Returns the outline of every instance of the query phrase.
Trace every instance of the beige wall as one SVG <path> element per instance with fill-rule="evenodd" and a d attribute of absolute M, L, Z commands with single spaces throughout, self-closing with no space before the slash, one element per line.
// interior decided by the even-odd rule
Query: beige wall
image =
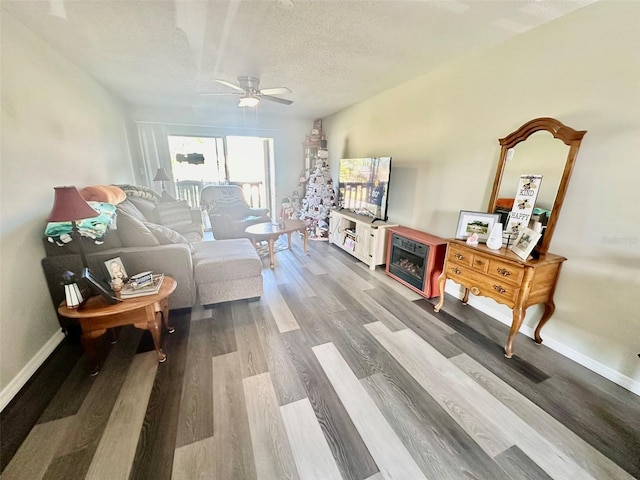
<path fill-rule="evenodd" d="M 640 287 L 640 232 L 637 195 L 640 172 L 640 59 L 638 55 L 640 14 L 639 2 L 601 2 L 520 36 L 492 50 L 460 60 L 434 72 L 390 90 L 325 119 L 330 151 L 335 157 L 392 155 L 393 163 L 388 212 L 391 220 L 446 237 L 454 236 L 459 209 L 486 211 L 499 153 L 498 140 L 532 118 L 552 116 L 575 129 L 587 130 L 550 251 L 567 257 L 556 293 L 557 311 L 542 333 L 549 343 L 640 393 L 640 317 L 636 301 Z M 482 299 L 476 304 L 500 317 L 509 319 L 510 311 L 490 300 Z M 532 308 L 524 328 L 534 326 L 540 314 Z M 337 179 L 337 161 L 331 167 Z"/>
<path fill-rule="evenodd" d="M 119 103 L 92 79 L 41 41 L 4 11 L 1 17 L 2 75 L 0 228 L 0 389 L 2 401 L 19 380 L 18 376 L 31 366 L 43 347 L 55 345 L 55 336 L 59 328 L 40 264 L 44 253 L 41 241 L 47 216 L 52 206 L 54 185 L 84 185 L 132 181 L 133 177 L 125 132 L 125 119 Z"/>

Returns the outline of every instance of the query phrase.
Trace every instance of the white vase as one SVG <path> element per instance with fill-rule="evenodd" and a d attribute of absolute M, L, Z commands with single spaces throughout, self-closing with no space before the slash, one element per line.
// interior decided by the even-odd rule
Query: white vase
<path fill-rule="evenodd" d="M 496 223 L 493 227 L 489 236 L 486 242 L 486 245 L 488 248 L 497 250 L 502 247 L 502 223 Z"/>

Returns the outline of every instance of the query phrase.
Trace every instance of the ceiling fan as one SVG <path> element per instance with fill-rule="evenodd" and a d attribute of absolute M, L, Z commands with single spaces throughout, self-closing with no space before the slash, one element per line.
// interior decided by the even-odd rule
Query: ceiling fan
<path fill-rule="evenodd" d="M 259 87 L 260 79 L 255 77 L 247 76 L 239 76 L 237 79 L 237 84 L 232 83 L 224 80 L 216 79 L 218 83 L 232 88 L 235 92 L 225 92 L 201 93 L 202 96 L 219 96 L 236 95 L 240 96 L 238 107 L 252 107 L 257 105 L 261 99 L 288 105 L 294 103 L 290 100 L 272 96 L 278 94 L 292 93 L 288 87 L 280 87 L 260 89 Z"/>

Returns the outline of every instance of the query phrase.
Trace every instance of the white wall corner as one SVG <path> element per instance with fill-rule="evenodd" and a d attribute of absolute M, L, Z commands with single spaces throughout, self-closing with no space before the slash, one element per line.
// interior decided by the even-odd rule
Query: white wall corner
<path fill-rule="evenodd" d="M 0 412 L 4 409 L 21 389 L 64 339 L 65 337 L 61 330 L 58 330 L 37 353 L 0 393 Z"/>
<path fill-rule="evenodd" d="M 545 335 L 544 340 L 544 345 L 603 377 L 640 396 L 640 382 L 633 379 L 569 347 L 556 339 Z M 485 303 L 480 301 L 472 295 L 469 296 L 468 304 L 496 320 L 508 326 L 511 326 L 512 318 L 493 308 Z M 445 292 L 461 300 L 463 296 L 463 288 L 457 284 L 447 281 L 445 288 Z M 523 324 L 519 332 L 533 339 L 534 337 L 534 328 Z"/>

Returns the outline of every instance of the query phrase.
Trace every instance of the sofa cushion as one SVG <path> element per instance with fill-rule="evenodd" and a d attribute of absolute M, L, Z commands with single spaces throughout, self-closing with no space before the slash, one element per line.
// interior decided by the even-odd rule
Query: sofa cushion
<path fill-rule="evenodd" d="M 193 245 L 196 252 L 193 257 L 196 284 L 201 285 L 217 282 L 256 277 L 261 276 L 262 262 L 253 244 L 247 239 L 238 239 L 222 240 L 197 243 Z"/>
<path fill-rule="evenodd" d="M 131 247 L 149 247 L 161 245 L 160 243 L 153 233 L 144 225 L 144 223 L 133 216 L 122 210 L 118 210 L 117 229 L 120 238 L 124 246 Z"/>
<path fill-rule="evenodd" d="M 196 252 L 195 251 L 189 240 L 179 233 L 166 226 L 147 222 L 143 223 L 153 234 L 162 245 L 175 244 L 187 244 L 192 254 Z"/>
<path fill-rule="evenodd" d="M 177 230 L 191 226 L 192 222 L 190 207 L 186 201 L 182 200 L 183 201 L 167 202 L 162 202 L 157 205 L 156 208 L 159 223 L 172 229 Z"/>

